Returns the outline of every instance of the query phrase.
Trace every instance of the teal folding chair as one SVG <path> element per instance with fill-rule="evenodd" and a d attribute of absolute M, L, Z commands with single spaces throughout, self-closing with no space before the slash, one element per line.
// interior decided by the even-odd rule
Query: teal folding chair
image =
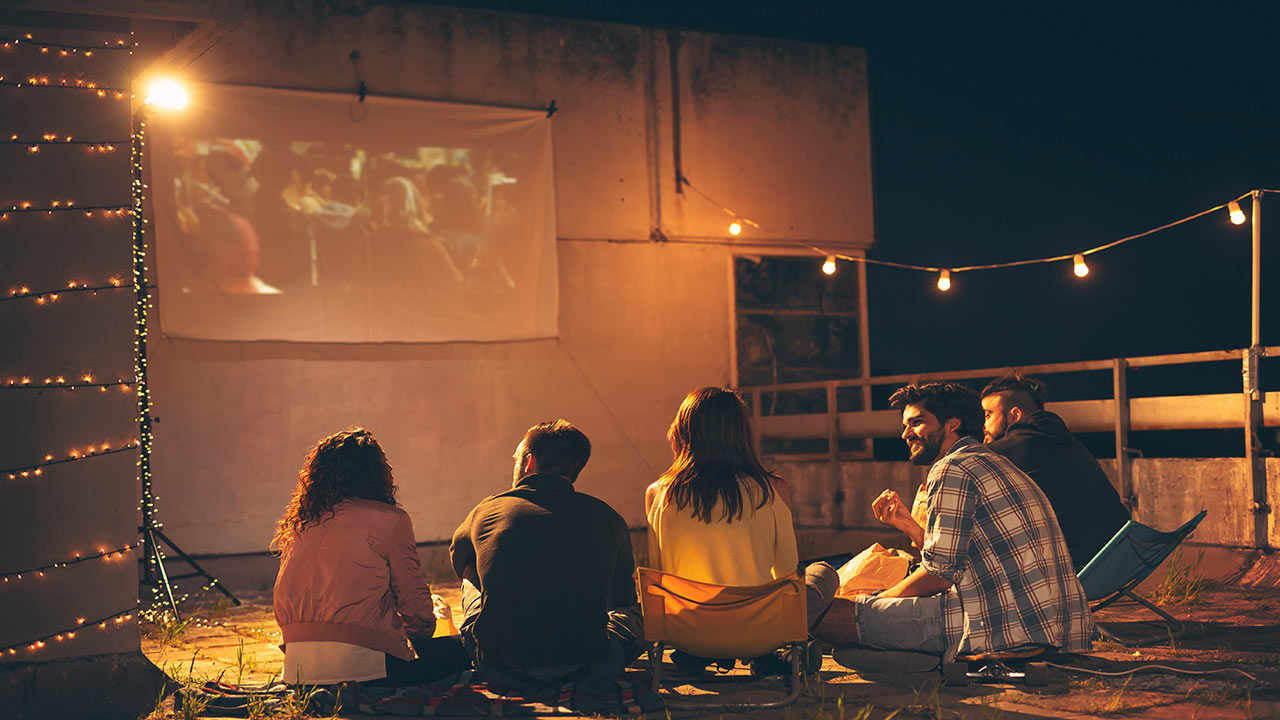
<path fill-rule="evenodd" d="M 1130 519 L 1079 573 L 1078 577 L 1093 611 L 1097 611 L 1123 598 L 1132 600 L 1144 606 L 1165 620 L 1172 632 L 1182 632 L 1183 623 L 1132 591 L 1149 576 L 1198 525 L 1208 513 L 1204 509 L 1188 522 L 1172 532 L 1161 532 Z"/>

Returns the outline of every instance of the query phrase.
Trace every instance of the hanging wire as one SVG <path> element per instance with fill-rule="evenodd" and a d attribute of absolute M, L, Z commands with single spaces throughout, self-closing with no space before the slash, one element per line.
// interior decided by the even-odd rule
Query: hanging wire
<path fill-rule="evenodd" d="M 1073 259 L 1075 255 L 1090 255 L 1185 223 L 1221 210 L 1229 206 L 1229 201 L 1169 223 L 1101 245 L 1084 250 L 1048 257 L 1021 260 L 1002 263 L 949 267 L 924 266 L 834 253 L 816 246 L 807 246 L 820 256 L 832 255 L 847 261 L 935 273 L 947 270 L 953 273 L 957 272 L 996 269 L 1065 261 Z M 1237 197 L 1234 202 L 1251 196 L 1252 191 Z M 1277 192 L 1265 190 L 1261 192 Z"/>

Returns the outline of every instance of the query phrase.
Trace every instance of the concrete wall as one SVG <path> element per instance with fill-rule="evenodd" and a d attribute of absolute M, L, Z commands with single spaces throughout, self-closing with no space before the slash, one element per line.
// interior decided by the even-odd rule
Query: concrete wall
<path fill-rule="evenodd" d="M 15 478 L 0 474 L 0 575 L 0 657 L 5 662 L 46 661 L 70 656 L 124 652 L 139 647 L 137 626 L 130 622 L 101 631 L 95 624 L 31 652 L 30 641 L 133 608 L 138 597 L 136 552 L 119 559 L 89 561 L 16 577 L 13 573 L 125 547 L 137 542 L 137 452 L 131 451 L 51 465 Z M 31 201 L 34 208 L 74 202 L 77 206 L 130 204 L 129 101 L 73 90 L 0 87 L 0 107 L 6 142 L 0 149 L 0 208 Z M 99 381 L 133 377 L 134 320 L 132 291 L 61 293 L 56 300 L 15 299 L 0 304 L 0 383 L 64 379 L 79 383 L 87 372 Z M 10 214 L 0 222 L 0 298 L 25 285 L 33 292 L 65 289 L 70 281 L 105 286 L 112 277 L 131 281 L 132 236 L 129 218 L 86 217 L 78 212 Z M 18 469 L 103 447 L 121 448 L 138 436 L 136 399 L 130 388 L 108 389 L 0 389 L 0 469 Z M 126 52 L 100 52 L 88 57 L 38 52 L 38 47 L 7 48 L 0 56 L 0 74 L 9 79 L 46 75 L 54 85 L 65 78 L 91 80 L 102 86 L 129 86 L 129 58 Z M 7 142 L 11 133 L 28 140 L 49 133 L 86 140 L 124 140 L 113 153 L 90 153 L 80 146 L 45 146 L 36 153 Z M 0 37 L 32 32 L 49 41 L 96 43 L 124 35 L 0 27 Z"/>
<path fill-rule="evenodd" d="M 863 52 L 855 49 L 419 6 L 380 7 L 332 14 L 324 3 L 263 3 L 181 73 L 192 80 L 348 92 L 354 85 L 349 53 L 360 50 L 362 75 L 372 93 L 533 107 L 555 100 L 561 109 L 553 121 L 560 273 L 560 338 L 549 341 L 486 344 L 350 345 L 203 342 L 165 338 L 159 327 L 152 362 L 156 423 L 155 475 L 166 532 L 190 553 L 262 552 L 289 495 L 305 452 L 320 436 L 354 423 L 366 425 L 383 441 L 420 540 L 446 539 L 475 501 L 510 484 L 510 453 L 529 424 L 562 415 L 580 425 L 593 440 L 594 453 L 579 486 L 611 503 L 633 524 L 642 524 L 642 491 L 670 461 L 664 432 L 683 394 L 695 386 L 729 382 L 731 263 L 724 210 L 674 186 L 671 45 L 675 41 L 684 174 L 707 193 L 762 224 L 744 234 L 744 242 L 792 241 L 858 248 L 872 237 L 868 115 Z M 172 24 L 134 23 L 143 48 L 166 49 L 182 39 Z M 657 228 L 673 242 L 647 242 Z"/>
<path fill-rule="evenodd" d="M 1253 547 L 1252 487 L 1243 458 L 1182 459 L 1178 458 L 1138 458 L 1132 464 L 1134 490 L 1137 498 L 1133 519 L 1161 530 L 1173 530 L 1203 509 L 1209 512 L 1190 539 L 1197 543 L 1230 547 Z M 795 503 L 796 521 L 800 527 L 880 531 L 883 527 L 870 512 L 870 502 L 887 487 L 910 501 L 927 470 L 904 462 L 845 461 L 834 465 L 827 462 L 793 462 L 777 464 L 776 471 L 790 482 Z M 1267 461 L 1268 493 L 1273 507 L 1280 505 L 1280 459 L 1270 457 Z M 1272 548 L 1280 542 L 1280 525 L 1272 512 L 1269 535 Z M 1114 461 L 1105 458 L 1099 462 L 1115 481 Z"/>

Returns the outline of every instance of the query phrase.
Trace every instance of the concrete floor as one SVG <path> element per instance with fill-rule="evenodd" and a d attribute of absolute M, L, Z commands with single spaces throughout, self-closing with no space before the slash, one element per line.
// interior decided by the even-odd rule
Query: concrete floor
<path fill-rule="evenodd" d="M 1255 677 L 1256 682 L 1234 672 L 1195 676 L 1177 675 L 1162 671 L 1145 671 L 1129 676 L 1104 677 L 1051 668 L 1049 687 L 1036 689 L 1008 686 L 942 687 L 938 673 L 888 675 L 850 672 L 826 657 L 819 675 L 810 679 L 798 703 L 790 708 L 749 713 L 762 718 L 831 720 L 915 717 L 942 718 L 1068 718 L 1091 717 L 1208 718 L 1280 718 L 1280 590 L 1269 587 L 1248 587 L 1233 583 L 1212 587 L 1197 604 L 1165 607 L 1188 625 L 1184 633 L 1170 638 L 1143 608 L 1130 604 L 1105 609 L 1097 615 L 1099 622 L 1129 638 L 1146 638 L 1141 646 L 1102 641 L 1090 655 L 1065 658 L 1062 663 L 1102 672 L 1120 672 L 1153 663 L 1199 671 L 1239 669 Z M 213 599 L 195 613 L 185 631 L 167 639 L 155 631 L 142 641 L 145 654 L 173 677 L 222 678 L 225 682 L 262 683 L 278 676 L 283 661 L 268 591 L 241 593 L 244 606 L 232 607 Z M 459 621 L 460 592 L 456 583 L 439 582 L 434 586 L 451 604 Z M 781 685 L 752 682 L 744 690 L 756 699 Z M 716 688 L 703 683 L 676 687 L 681 694 L 699 694 Z M 648 682 L 640 661 L 630 673 L 636 682 Z M 673 709 L 673 714 L 690 718 L 698 715 Z"/>

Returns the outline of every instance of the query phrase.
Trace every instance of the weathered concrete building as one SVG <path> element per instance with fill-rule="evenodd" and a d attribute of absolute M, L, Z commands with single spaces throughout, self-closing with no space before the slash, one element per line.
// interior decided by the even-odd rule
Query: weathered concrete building
<path fill-rule="evenodd" d="M 792 309 L 809 318 L 839 317 L 840 362 L 812 361 L 857 374 L 865 354 L 864 296 L 857 268 L 846 264 L 833 279 L 819 274 L 824 252 L 859 255 L 873 240 L 868 109 L 864 53 L 854 48 L 391 3 L 350 8 L 323 2 L 266 3 L 138 2 L 9 4 L 23 7 L 6 18 L 12 38 L 73 46 L 134 42 L 132 54 L 76 51 L 65 57 L 12 46 L 0 58 L 16 71 L 124 88 L 159 71 L 196 82 L 354 93 L 359 79 L 375 95 L 530 108 L 558 107 L 552 122 L 559 295 L 558 337 L 516 342 L 417 344 L 214 342 L 169 337 L 153 312 L 149 340 L 157 516 L 173 541 L 192 554 L 263 553 L 308 449 L 321 436 L 355 423 L 372 429 L 386 448 L 420 541 L 445 539 L 476 500 L 509 484 L 510 453 L 528 425 L 565 416 L 590 434 L 595 452 L 580 484 L 640 526 L 642 491 L 670 460 L 665 431 L 683 395 L 692 387 L 735 382 L 743 339 L 743 368 L 760 362 L 752 350 L 770 339 L 739 316 Z M 136 450 L 55 467 L 5 486 L 2 569 L 35 567 L 136 542 Z M 95 380 L 132 377 L 132 294 L 104 292 L 4 308 L 4 379 L 93 373 Z M 129 282 L 130 223 L 49 214 L 9 216 L 2 283 L 38 292 L 84 278 Z M 7 393 L 2 452 L 7 467 L 37 466 L 46 452 L 106 442 L 119 449 L 136 436 L 136 411 L 131 393 L 94 388 Z M 136 572 L 131 560 L 72 567 L 3 591 L 0 647 L 134 607 Z M 129 163 L 123 145 L 107 158 L 55 149 L 5 159 L 3 204 L 73 199 L 79 204 L 129 205 Z M 129 101 L 5 86 L 4 107 L 22 138 L 54 132 L 87 139 L 128 140 Z M 772 271 L 788 256 L 828 287 L 838 307 L 797 295 L 776 307 L 748 307 L 735 299 L 751 267 Z M 131 652 L 138 648 L 136 629 L 126 623 L 4 657 L 20 661 Z M 740 236 L 729 233 L 732 220 L 746 225 Z"/>

